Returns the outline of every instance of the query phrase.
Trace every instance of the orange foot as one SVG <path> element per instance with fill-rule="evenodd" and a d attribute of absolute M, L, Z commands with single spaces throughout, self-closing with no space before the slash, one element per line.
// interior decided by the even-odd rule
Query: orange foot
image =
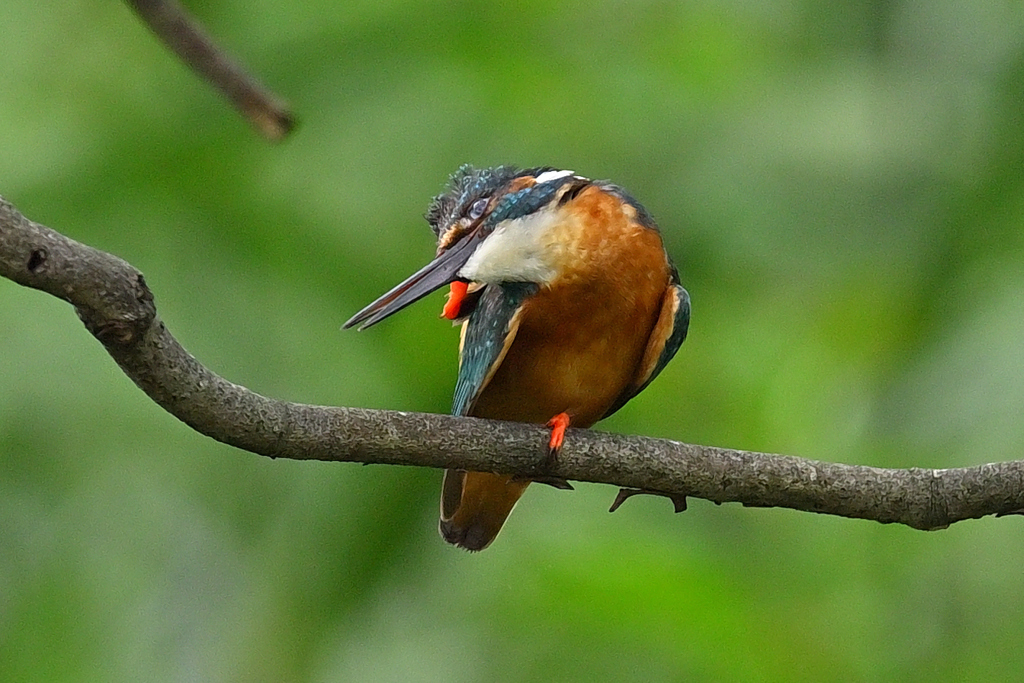
<path fill-rule="evenodd" d="M 572 421 L 568 413 L 562 412 L 550 419 L 546 425 L 551 431 L 547 454 L 540 466 L 540 472 L 548 472 L 556 463 L 558 454 L 563 444 L 566 430 Z M 557 477 L 541 474 L 540 476 L 522 477 L 513 477 L 514 481 L 519 480 L 532 481 L 549 485 L 559 489 L 574 490 L 567 480 Z"/>
<path fill-rule="evenodd" d="M 450 292 L 446 303 L 442 312 L 442 317 L 451 320 L 455 320 L 460 317 L 460 312 L 462 304 L 466 297 L 469 283 L 457 280 L 450 283 Z"/>
<path fill-rule="evenodd" d="M 546 426 L 551 428 L 551 434 L 549 442 L 549 459 L 556 457 L 564 442 L 565 433 L 570 424 L 571 418 L 567 413 L 563 412 L 554 416 L 547 422 Z"/>

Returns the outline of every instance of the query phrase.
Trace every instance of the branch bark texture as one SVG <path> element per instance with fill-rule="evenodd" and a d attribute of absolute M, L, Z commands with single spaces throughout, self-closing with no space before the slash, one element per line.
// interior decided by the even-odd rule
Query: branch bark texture
<path fill-rule="evenodd" d="M 759 507 L 778 507 L 900 524 L 926 530 L 943 528 L 959 520 L 1024 512 L 1024 460 L 950 469 L 882 469 L 585 430 L 569 430 L 564 448 L 552 470 L 537 471 L 544 458 L 547 432 L 539 426 L 441 415 L 307 405 L 274 400 L 227 381 L 203 366 L 176 341 L 158 316 L 153 297 L 141 273 L 121 259 L 68 238 L 26 218 L 0 196 L 0 275 L 22 285 L 46 292 L 72 304 L 81 320 L 128 376 L 156 403 L 197 431 L 226 444 L 269 457 L 469 469 L 595 482 L 666 495 L 680 502 L 687 496 Z"/>

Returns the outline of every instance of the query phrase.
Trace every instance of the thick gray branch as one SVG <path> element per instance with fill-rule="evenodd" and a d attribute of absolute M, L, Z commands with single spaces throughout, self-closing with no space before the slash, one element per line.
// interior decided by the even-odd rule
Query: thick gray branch
<path fill-rule="evenodd" d="M 225 380 L 204 367 L 176 342 L 157 315 L 153 298 L 140 272 L 120 259 L 77 242 L 28 220 L 0 197 L 0 275 L 25 286 L 45 291 L 72 304 L 85 324 L 125 372 L 153 400 L 194 429 L 217 440 L 268 457 L 460 468 L 532 475 L 543 460 L 547 433 L 539 426 L 440 415 L 315 406 L 271 400 Z M 1024 511 L 1024 460 L 945 470 L 871 468 L 583 430 L 571 430 L 554 469 L 540 474 L 666 494 L 682 501 L 685 496 L 762 507 L 777 507 L 904 524 L 919 529 L 939 529 L 959 520 Z"/>
<path fill-rule="evenodd" d="M 279 140 L 288 134 L 295 125 L 295 120 L 287 105 L 260 84 L 241 67 L 216 46 L 194 18 L 175 0 L 128 0 L 128 4 L 166 45 L 198 74 L 217 88 L 264 136 L 272 140 Z"/>

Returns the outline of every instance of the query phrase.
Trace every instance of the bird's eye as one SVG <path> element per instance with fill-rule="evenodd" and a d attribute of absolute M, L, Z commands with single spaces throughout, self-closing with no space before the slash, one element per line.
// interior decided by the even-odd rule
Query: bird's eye
<path fill-rule="evenodd" d="M 471 206 L 468 213 L 468 217 L 473 220 L 479 219 L 482 216 L 486 209 L 489 201 L 487 198 L 483 198 L 474 202 Z"/>

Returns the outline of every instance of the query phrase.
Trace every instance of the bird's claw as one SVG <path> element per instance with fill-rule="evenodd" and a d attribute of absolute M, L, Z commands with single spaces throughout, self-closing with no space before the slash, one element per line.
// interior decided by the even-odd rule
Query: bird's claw
<path fill-rule="evenodd" d="M 546 477 L 538 477 L 531 478 L 531 481 L 544 484 L 560 490 L 574 490 L 574 487 L 565 479 L 557 477 Z"/>
<path fill-rule="evenodd" d="M 625 488 L 621 488 L 609 509 L 609 512 L 614 512 L 629 498 L 635 495 L 644 494 L 665 497 L 671 500 L 673 504 L 675 513 L 679 513 L 687 510 L 686 496 L 682 494 L 669 493 L 658 491 L 639 489 Z"/>

